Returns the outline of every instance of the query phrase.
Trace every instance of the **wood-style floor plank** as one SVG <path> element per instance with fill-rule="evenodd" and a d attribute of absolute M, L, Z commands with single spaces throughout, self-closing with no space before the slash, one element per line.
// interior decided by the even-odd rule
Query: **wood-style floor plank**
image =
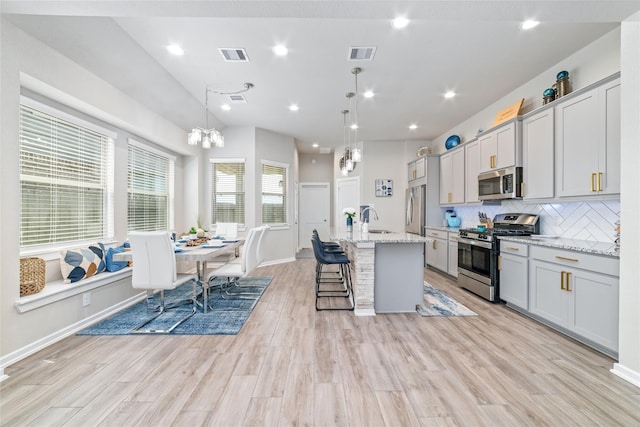
<path fill-rule="evenodd" d="M 412 313 L 357 317 L 350 311 L 316 311 L 314 307 L 314 261 L 308 259 L 256 269 L 255 275 L 274 278 L 238 336 L 72 336 L 4 369 L 9 378 L 0 384 L 0 426 L 144 426 L 153 425 L 192 426 L 487 426 L 640 426 L 640 390 L 609 372 L 614 361 L 500 304 L 492 304 L 458 287 L 452 278 L 427 269 L 424 279 L 479 315 L 474 317 L 424 318 Z"/>

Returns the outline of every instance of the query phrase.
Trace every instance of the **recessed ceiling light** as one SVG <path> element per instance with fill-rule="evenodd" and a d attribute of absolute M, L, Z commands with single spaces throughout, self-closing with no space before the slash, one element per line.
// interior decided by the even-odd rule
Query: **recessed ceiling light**
<path fill-rule="evenodd" d="M 411 124 L 409 127 L 410 130 L 414 130 L 417 129 L 418 126 L 415 124 Z"/>
<path fill-rule="evenodd" d="M 292 111 L 298 111 L 299 109 L 298 105 L 294 104 L 293 104 L 289 106 L 289 109 Z"/>
<path fill-rule="evenodd" d="M 405 28 L 409 23 L 410 21 L 405 17 L 397 17 L 391 22 L 393 23 L 393 27 L 397 29 Z"/>
<path fill-rule="evenodd" d="M 318 148 L 319 146 L 319 144 L 317 143 L 313 143 L 312 146 L 314 148 Z"/>
<path fill-rule="evenodd" d="M 449 91 L 444 94 L 444 97 L 448 99 L 452 98 L 456 96 L 456 93 L 453 91 Z"/>
<path fill-rule="evenodd" d="M 273 47 L 273 53 L 279 56 L 286 56 L 288 53 L 288 49 L 286 46 L 282 45 L 277 45 Z"/>
<path fill-rule="evenodd" d="M 357 123 L 353 123 L 351 126 L 351 129 L 356 130 L 354 129 L 358 129 L 358 125 Z"/>
<path fill-rule="evenodd" d="M 171 54 L 178 56 L 182 56 L 184 53 L 184 51 L 179 45 L 175 44 L 169 44 L 171 45 L 167 45 L 166 48 Z"/>
<path fill-rule="evenodd" d="M 222 106 L 221 104 L 221 109 L 227 111 L 229 111 L 231 108 L 229 104 L 223 104 Z"/>
<path fill-rule="evenodd" d="M 540 22 L 535 20 L 527 20 L 521 23 L 521 29 L 524 30 L 528 30 L 534 28 L 540 24 Z"/>
<path fill-rule="evenodd" d="M 369 91 L 364 92 L 363 96 L 366 98 L 371 98 L 375 96 L 373 95 L 375 95 L 373 91 L 369 90 Z"/>

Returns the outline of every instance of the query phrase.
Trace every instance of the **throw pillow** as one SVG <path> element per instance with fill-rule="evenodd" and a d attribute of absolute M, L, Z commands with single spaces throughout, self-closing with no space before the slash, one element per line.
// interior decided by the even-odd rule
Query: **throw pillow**
<path fill-rule="evenodd" d="M 117 253 L 121 253 L 125 251 L 124 245 L 107 249 L 106 256 L 106 270 L 110 272 L 115 272 L 120 270 L 123 268 L 128 266 L 128 261 L 113 261 L 113 255 Z"/>
<path fill-rule="evenodd" d="M 64 250 L 61 251 L 60 262 L 62 275 L 65 283 L 73 283 L 85 278 L 90 277 L 106 270 L 106 265 L 105 259 L 106 255 L 105 246 L 101 243 L 84 248 L 79 248 Z"/>

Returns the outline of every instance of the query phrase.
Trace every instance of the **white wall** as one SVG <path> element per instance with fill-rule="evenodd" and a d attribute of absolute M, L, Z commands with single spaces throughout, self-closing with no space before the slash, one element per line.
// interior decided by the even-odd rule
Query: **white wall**
<path fill-rule="evenodd" d="M 134 292 L 126 280 L 93 292 L 92 304 L 82 308 L 81 295 L 64 300 L 25 314 L 18 314 L 13 305 L 19 297 L 19 202 L 20 198 L 19 179 L 19 150 L 18 143 L 20 90 L 22 86 L 68 106 L 167 148 L 171 148 L 176 141 L 186 141 L 186 133 L 171 123 L 145 109 L 124 94 L 89 72 L 40 42 L 22 32 L 0 16 L 1 45 L 0 106 L 2 112 L 0 126 L 0 198 L 3 202 L 0 208 L 0 317 L 0 360 L 10 353 L 57 333 L 72 324 L 88 317 L 131 296 Z M 123 141 L 117 140 L 116 156 L 121 159 L 123 155 Z M 121 207 L 126 205 L 126 186 L 124 194 L 115 201 Z M 123 231 L 119 228 L 117 238 L 123 239 Z M 116 181 L 120 187 L 124 181 L 120 177 Z M 123 225 L 119 218 L 115 225 Z"/>

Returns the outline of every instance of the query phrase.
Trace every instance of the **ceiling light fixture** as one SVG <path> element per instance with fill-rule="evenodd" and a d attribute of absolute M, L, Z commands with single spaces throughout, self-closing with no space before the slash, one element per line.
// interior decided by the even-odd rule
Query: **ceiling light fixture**
<path fill-rule="evenodd" d="M 279 56 L 286 56 L 288 53 L 288 49 L 286 46 L 282 45 L 277 45 L 273 47 L 273 53 Z"/>
<path fill-rule="evenodd" d="M 405 17 L 396 17 L 392 22 L 393 27 L 397 29 L 401 29 L 407 27 L 410 21 Z"/>
<path fill-rule="evenodd" d="M 523 22 L 522 22 L 520 27 L 521 27 L 522 30 L 528 30 L 534 28 L 540 24 L 540 22 L 535 20 L 527 20 Z"/>
<path fill-rule="evenodd" d="M 417 129 L 418 126 L 415 124 L 411 124 L 409 127 L 410 130 L 414 130 Z"/>
<path fill-rule="evenodd" d="M 209 128 L 209 117 L 208 100 L 210 92 L 221 95 L 229 95 L 242 93 L 248 91 L 255 86 L 251 83 L 244 83 L 244 89 L 233 92 L 221 92 L 210 89 L 208 85 L 205 88 L 205 128 L 195 127 L 188 135 L 188 145 L 197 145 L 201 143 L 203 148 L 209 149 L 214 145 L 218 148 L 224 147 L 224 137 L 218 129 L 214 128 Z"/>
<path fill-rule="evenodd" d="M 177 56 L 181 56 L 184 55 L 184 51 L 179 45 L 175 44 L 171 44 L 166 46 L 167 51 L 172 54 Z"/>
<path fill-rule="evenodd" d="M 297 104 L 293 104 L 289 106 L 290 111 L 298 111 L 299 109 L 298 105 Z"/>
<path fill-rule="evenodd" d="M 366 98 L 371 98 L 375 96 L 374 92 L 370 90 L 365 92 L 364 91 L 363 96 Z"/>
<path fill-rule="evenodd" d="M 449 99 L 450 99 L 456 96 L 456 93 L 453 91 L 449 91 L 444 94 L 444 98 Z"/>
<path fill-rule="evenodd" d="M 319 144 L 317 143 L 313 143 L 312 146 L 314 148 L 318 148 L 319 146 Z"/>
<path fill-rule="evenodd" d="M 229 111 L 231 108 L 229 104 L 223 104 L 222 106 L 221 104 L 221 109 L 225 111 Z"/>

